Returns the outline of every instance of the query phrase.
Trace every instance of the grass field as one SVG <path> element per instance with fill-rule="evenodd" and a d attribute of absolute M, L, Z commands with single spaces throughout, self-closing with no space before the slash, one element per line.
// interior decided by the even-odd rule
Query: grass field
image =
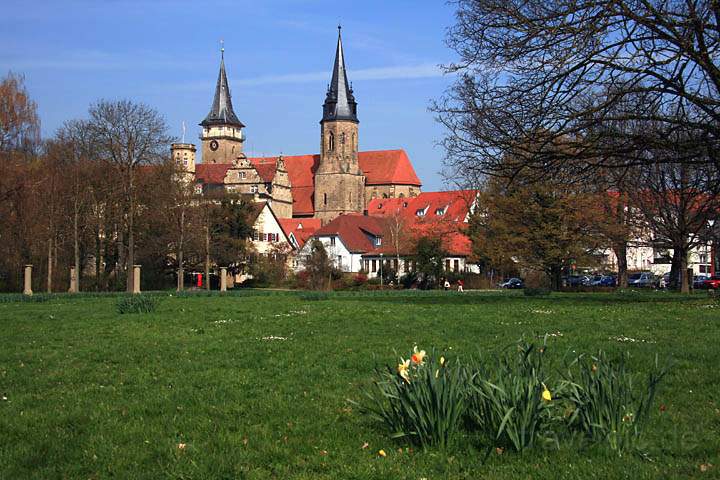
<path fill-rule="evenodd" d="M 119 315 L 116 310 L 117 298 L 60 296 L 41 302 L 0 301 L 0 393 L 7 400 L 0 400 L 0 479 L 171 478 L 328 479 L 545 478 L 720 478 L 720 310 L 704 296 L 584 294 L 532 298 L 512 293 L 334 294 L 321 301 L 290 292 L 246 292 L 242 295 L 177 297 L 164 295 L 155 314 Z M 675 366 L 659 390 L 656 412 L 646 439 L 646 457 L 630 455 L 620 458 L 608 452 L 569 445 L 521 454 L 493 454 L 483 463 L 486 447 L 469 438 L 449 452 L 410 450 L 352 407 L 347 399 L 359 399 L 359 388 L 370 380 L 374 365 L 398 362 L 395 352 L 405 353 L 414 346 L 443 349 L 459 356 L 500 351 L 523 336 L 529 340 L 548 333 L 548 353 L 585 352 L 632 352 L 631 370 L 645 371 L 657 355 L 674 358 Z"/>

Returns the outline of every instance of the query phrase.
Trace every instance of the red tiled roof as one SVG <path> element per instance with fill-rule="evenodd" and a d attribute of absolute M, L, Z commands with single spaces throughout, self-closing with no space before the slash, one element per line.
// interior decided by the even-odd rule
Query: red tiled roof
<path fill-rule="evenodd" d="M 368 151 L 358 153 L 358 159 L 360 168 L 366 177 L 366 185 L 372 185 L 396 184 L 421 186 L 421 183 L 415 172 L 411 162 L 404 149 L 394 150 Z"/>
<path fill-rule="evenodd" d="M 415 197 L 395 198 L 385 199 L 378 198 L 371 200 L 368 206 L 368 215 L 393 215 L 397 212 L 402 217 L 415 222 L 420 221 L 427 223 L 438 221 L 464 222 L 478 193 L 476 190 L 455 190 L 457 191 L 423 192 Z M 424 212 L 423 216 L 417 215 L 420 210 Z M 438 210 L 443 210 L 444 214 L 438 215 Z"/>
<path fill-rule="evenodd" d="M 304 219 L 292 218 L 282 218 L 278 220 L 288 239 L 292 233 L 298 243 L 299 248 L 302 248 L 306 242 L 321 226 L 321 220 L 319 219 L 308 218 Z"/>
<path fill-rule="evenodd" d="M 249 160 L 261 178 L 265 182 L 272 182 L 275 175 L 277 163 L 277 158 L 250 158 Z"/>
<path fill-rule="evenodd" d="M 232 166 L 231 164 L 207 164 L 201 163 L 196 165 L 195 172 L 196 181 L 208 184 L 223 184 L 225 176 L 227 172 Z"/>
<path fill-rule="evenodd" d="M 321 236 L 338 235 L 343 243 L 350 252 L 367 252 L 375 248 L 371 238 L 373 236 L 383 236 L 384 229 L 386 221 L 381 217 L 372 217 L 359 214 L 345 214 L 336 218 L 315 232 L 314 236 Z"/>

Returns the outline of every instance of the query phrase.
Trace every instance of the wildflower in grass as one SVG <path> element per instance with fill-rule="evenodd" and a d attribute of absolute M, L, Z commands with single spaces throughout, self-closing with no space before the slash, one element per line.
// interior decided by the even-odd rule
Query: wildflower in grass
<path fill-rule="evenodd" d="M 184 443 L 179 443 L 177 446 L 178 449 L 181 450 L 185 450 L 186 446 L 186 444 Z"/>
<path fill-rule="evenodd" d="M 547 402 L 550 402 L 552 399 L 551 393 L 544 383 L 542 383 L 543 389 L 542 395 L 542 399 Z"/>
<path fill-rule="evenodd" d="M 418 351 L 417 346 L 415 346 L 413 350 L 413 353 L 411 357 L 413 363 L 418 365 L 422 364 L 427 353 L 423 350 Z"/>
<path fill-rule="evenodd" d="M 591 368 L 592 372 L 595 373 L 597 372 L 598 368 L 596 364 L 593 364 Z"/>
<path fill-rule="evenodd" d="M 400 376 L 408 383 L 410 383 L 409 373 L 410 361 L 411 360 L 405 360 L 401 359 L 401 363 L 399 364 L 398 365 L 397 369 Z"/>
<path fill-rule="evenodd" d="M 387 455 L 385 451 L 381 449 L 381 450 L 378 451 L 378 455 L 382 457 L 386 457 Z"/>
<path fill-rule="evenodd" d="M 445 360 L 444 356 L 441 356 L 439 360 L 440 365 L 443 366 L 444 366 Z"/>

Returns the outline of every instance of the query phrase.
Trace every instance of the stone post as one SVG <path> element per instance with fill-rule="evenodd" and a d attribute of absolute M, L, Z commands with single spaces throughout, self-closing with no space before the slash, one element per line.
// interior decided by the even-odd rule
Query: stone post
<path fill-rule="evenodd" d="M 222 292 L 226 292 L 227 290 L 227 268 L 225 267 L 221 267 L 220 270 L 220 291 Z"/>
<path fill-rule="evenodd" d="M 184 290 L 184 270 L 185 269 L 181 268 L 177 270 L 178 279 L 177 277 L 177 291 L 179 292 Z"/>
<path fill-rule="evenodd" d="M 69 292 L 72 293 L 78 293 L 78 282 L 77 273 L 75 267 L 70 267 L 70 285 Z"/>
<path fill-rule="evenodd" d="M 24 287 L 23 294 L 28 295 L 33 295 L 32 286 L 32 271 L 33 265 L 25 265 L 24 272 Z"/>
<path fill-rule="evenodd" d="M 140 287 L 141 269 L 141 265 L 134 265 L 133 268 L 133 281 L 132 290 L 133 294 L 138 294 L 141 292 Z"/>

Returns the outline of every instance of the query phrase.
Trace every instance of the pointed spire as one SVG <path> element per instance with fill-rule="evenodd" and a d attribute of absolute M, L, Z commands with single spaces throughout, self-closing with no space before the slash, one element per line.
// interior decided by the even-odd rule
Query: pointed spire
<path fill-rule="evenodd" d="M 211 109 L 207 116 L 200 124 L 201 126 L 224 125 L 228 125 L 243 128 L 244 126 L 235 114 L 232 106 L 230 90 L 227 79 L 224 61 L 224 43 L 221 39 L 221 58 L 220 69 L 217 81 L 214 99 Z"/>
<path fill-rule="evenodd" d="M 341 26 L 338 24 L 338 38 L 335 58 L 332 77 L 323 107 L 323 117 L 322 121 L 341 120 L 347 120 L 358 122 L 357 115 L 357 104 L 353 95 L 353 92 L 347 78 L 341 34 Z"/>

